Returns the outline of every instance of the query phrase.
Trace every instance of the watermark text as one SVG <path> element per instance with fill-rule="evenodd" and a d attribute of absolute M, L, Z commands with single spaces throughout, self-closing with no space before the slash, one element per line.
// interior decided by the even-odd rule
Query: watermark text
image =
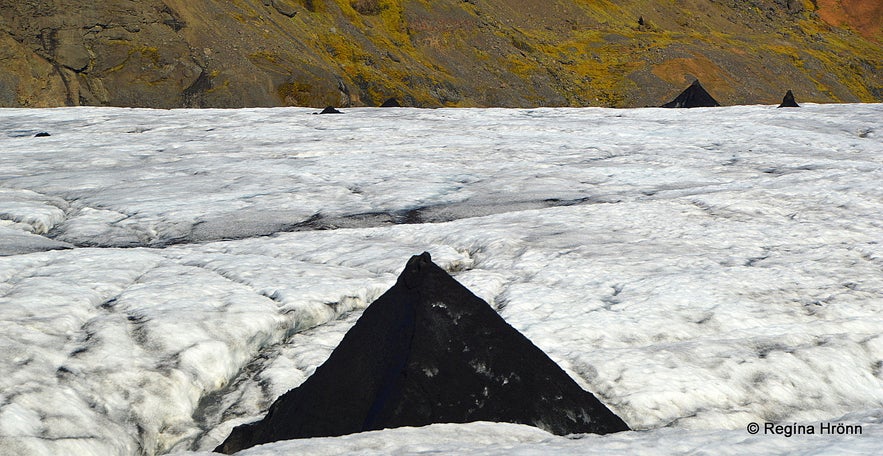
<path fill-rule="evenodd" d="M 747 429 L 748 433 L 754 435 L 778 435 L 786 437 L 790 437 L 804 435 L 862 435 L 863 430 L 861 425 L 840 423 L 824 422 L 816 424 L 802 424 L 796 423 L 786 424 L 774 423 L 770 422 L 760 423 L 753 422 L 748 424 Z"/>

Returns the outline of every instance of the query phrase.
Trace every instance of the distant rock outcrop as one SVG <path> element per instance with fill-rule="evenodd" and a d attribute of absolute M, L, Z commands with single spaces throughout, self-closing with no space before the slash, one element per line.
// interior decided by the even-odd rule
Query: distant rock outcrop
<path fill-rule="evenodd" d="M 490 306 L 456 281 L 432 261 L 428 252 L 410 259 L 395 285 L 369 306 L 323 365 L 300 386 L 286 393 L 272 404 L 266 417 L 261 421 L 236 427 L 228 438 L 215 450 L 229 454 L 256 445 L 280 440 L 341 435 L 395 427 L 479 421 L 520 423 L 538 427 L 556 434 L 589 433 L 603 434 L 628 430 L 627 424 L 591 394 L 583 390 L 557 365 L 529 340 L 503 320 Z"/>
<path fill-rule="evenodd" d="M 777 108 L 790 107 L 801 107 L 797 103 L 793 94 L 791 90 L 788 90 L 783 99 L 782 103 Z"/>
<path fill-rule="evenodd" d="M 332 106 L 327 106 L 320 112 L 317 114 L 341 114 L 343 113 Z"/>
<path fill-rule="evenodd" d="M 720 105 L 702 86 L 697 78 L 693 83 L 672 101 L 663 105 L 664 108 L 683 108 L 706 107 L 716 107 Z"/>
<path fill-rule="evenodd" d="M 382 107 L 402 107 L 396 98 L 390 98 L 386 100 L 379 106 Z"/>

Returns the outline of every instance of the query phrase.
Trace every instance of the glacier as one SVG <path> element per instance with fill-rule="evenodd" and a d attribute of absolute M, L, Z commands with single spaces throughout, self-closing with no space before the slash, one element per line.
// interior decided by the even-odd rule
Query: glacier
<path fill-rule="evenodd" d="M 207 455 L 236 425 L 260 419 L 275 398 L 303 382 L 330 353 L 366 306 L 392 285 L 406 259 L 424 250 L 637 431 L 611 435 L 558 437 L 530 427 L 496 423 L 446 424 L 269 444 L 244 451 L 247 455 L 360 453 L 585 454 L 673 454 L 708 451 L 717 454 L 865 454 L 883 443 L 883 104 L 808 104 L 798 109 L 746 106 L 681 110 L 577 108 L 475 109 L 353 108 L 338 116 L 313 116 L 310 108 L 163 110 L 109 108 L 1 109 L 0 122 L 0 455 Z M 861 435 L 770 435 L 764 423 L 819 425 L 824 422 L 861 426 Z M 745 430 L 753 422 L 762 426 L 758 435 Z"/>

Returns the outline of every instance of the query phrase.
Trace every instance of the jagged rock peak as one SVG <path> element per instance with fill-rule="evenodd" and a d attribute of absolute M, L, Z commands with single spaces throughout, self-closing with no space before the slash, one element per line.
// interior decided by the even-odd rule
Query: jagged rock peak
<path fill-rule="evenodd" d="M 661 106 L 667 108 L 682 108 L 705 107 L 716 107 L 720 105 L 702 86 L 697 78 L 693 83 L 673 100 Z"/>
<path fill-rule="evenodd" d="M 788 107 L 801 107 L 797 103 L 793 94 L 791 90 L 788 90 L 783 99 L 782 103 L 778 106 L 779 108 Z"/>
<path fill-rule="evenodd" d="M 393 286 L 367 308 L 330 356 L 302 385 L 286 393 L 272 404 L 265 418 L 261 421 L 236 427 L 231 434 L 215 451 L 231 453 L 256 445 L 280 440 L 340 435 L 395 427 L 479 421 L 519 423 L 538 427 L 559 435 L 582 433 L 606 434 L 630 429 L 627 424 L 591 394 L 583 390 L 541 350 L 511 326 L 486 303 L 460 284 L 432 261 L 430 254 L 425 252 L 411 258 Z"/>

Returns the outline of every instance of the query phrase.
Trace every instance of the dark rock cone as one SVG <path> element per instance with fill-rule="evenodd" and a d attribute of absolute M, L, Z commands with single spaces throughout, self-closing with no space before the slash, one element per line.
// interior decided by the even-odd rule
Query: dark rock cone
<path fill-rule="evenodd" d="M 343 114 L 343 113 L 332 106 L 327 106 L 318 114 Z"/>
<path fill-rule="evenodd" d="M 791 90 L 788 90 L 783 99 L 782 103 L 777 108 L 790 107 L 801 107 L 797 103 L 793 94 Z"/>
<path fill-rule="evenodd" d="M 35 134 L 34 137 L 47 137 L 52 136 L 47 132 L 39 132 Z"/>
<path fill-rule="evenodd" d="M 395 285 L 369 306 L 323 365 L 300 386 L 286 393 L 272 404 L 266 417 L 259 422 L 238 426 L 215 451 L 229 454 L 256 445 L 280 440 L 339 435 L 406 426 L 422 426 L 434 423 L 460 423 L 476 421 L 509 422 L 535 426 L 556 434 L 587 433 L 606 434 L 630 429 L 625 422 L 589 393 L 583 390 L 541 350 L 508 324 L 486 303 L 457 282 L 432 261 L 428 252 L 410 259 Z"/>
<path fill-rule="evenodd" d="M 402 107 L 396 98 L 390 98 L 386 100 L 379 106 L 382 107 Z"/>
<path fill-rule="evenodd" d="M 664 108 L 682 108 L 705 107 L 716 107 L 720 105 L 701 85 L 697 79 L 686 89 L 672 101 L 663 105 Z"/>

